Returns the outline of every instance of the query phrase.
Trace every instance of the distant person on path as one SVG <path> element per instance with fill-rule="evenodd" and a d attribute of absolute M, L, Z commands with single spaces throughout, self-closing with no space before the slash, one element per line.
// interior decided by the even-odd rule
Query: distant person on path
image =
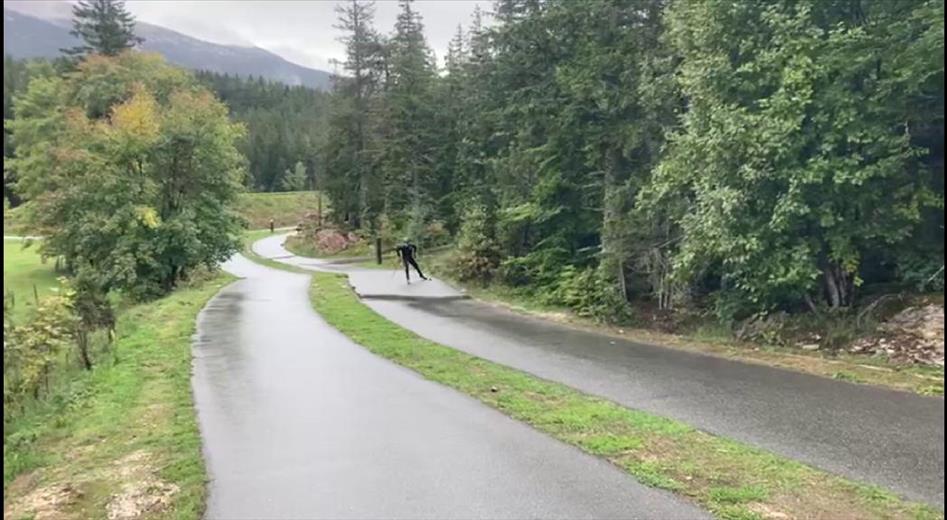
<path fill-rule="evenodd" d="M 407 283 L 410 284 L 409 266 L 413 266 L 423 281 L 428 279 L 422 272 L 415 259 L 417 248 L 408 238 L 405 238 L 404 242 L 395 249 L 404 266 Z"/>
<path fill-rule="evenodd" d="M 269 228 L 271 233 L 273 233 L 275 230 L 275 224 L 274 219 L 271 218 L 269 221 Z"/>

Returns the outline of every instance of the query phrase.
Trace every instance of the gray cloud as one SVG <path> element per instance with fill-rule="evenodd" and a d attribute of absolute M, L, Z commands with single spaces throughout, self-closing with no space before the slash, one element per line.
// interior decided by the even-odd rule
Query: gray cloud
<path fill-rule="evenodd" d="M 261 47 L 281 55 L 288 60 L 303 65 L 332 71 L 331 60 L 344 57 L 344 49 L 337 39 L 340 33 L 331 26 L 336 22 L 335 1 L 323 0 L 128 0 L 125 5 L 139 20 L 168 28 L 201 39 L 224 44 Z M 458 24 L 468 26 L 476 4 L 484 10 L 490 10 L 493 0 L 417 0 L 414 5 L 423 18 L 428 42 L 441 61 Z M 45 18 L 69 16 L 69 1 L 43 0 L 16 1 L 4 0 L 4 6 Z M 392 32 L 399 8 L 397 0 L 376 0 L 376 29 L 385 34 Z"/>
<path fill-rule="evenodd" d="M 257 46 L 273 51 L 296 63 L 331 71 L 330 61 L 344 57 L 343 47 L 337 40 L 339 32 L 331 26 L 336 22 L 335 1 L 318 0 L 308 1 L 259 0 L 227 1 L 134 0 L 127 2 L 128 8 L 141 20 L 170 28 L 192 36 L 220 43 Z M 489 9 L 491 0 L 458 0 L 444 1 L 422 0 L 414 4 L 423 17 L 429 44 L 441 59 L 458 24 L 468 25 L 475 6 L 479 4 L 482 9 Z M 376 1 L 376 28 L 384 34 L 392 31 L 399 8 L 397 2 L 393 0 Z"/>

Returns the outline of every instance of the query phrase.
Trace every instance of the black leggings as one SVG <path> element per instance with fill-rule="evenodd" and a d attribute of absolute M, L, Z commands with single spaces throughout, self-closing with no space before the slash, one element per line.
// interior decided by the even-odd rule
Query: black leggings
<path fill-rule="evenodd" d="M 406 277 L 407 280 L 410 281 L 409 269 L 409 265 L 413 266 L 422 279 L 426 278 L 425 277 L 417 263 L 412 257 L 403 259 Z"/>

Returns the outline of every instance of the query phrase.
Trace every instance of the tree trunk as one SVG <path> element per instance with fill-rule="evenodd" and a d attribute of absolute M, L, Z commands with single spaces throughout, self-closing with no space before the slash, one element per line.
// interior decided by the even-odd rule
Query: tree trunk
<path fill-rule="evenodd" d="M 823 270 L 823 274 L 826 298 L 831 308 L 835 310 L 848 307 L 852 304 L 854 292 L 854 283 L 853 276 L 845 271 L 837 262 L 830 261 Z"/>
<path fill-rule="evenodd" d="M 617 274 L 623 300 L 623 301 L 628 302 L 629 298 L 627 285 L 627 281 L 625 275 L 624 262 L 620 260 L 617 264 L 618 269 Z"/>
<path fill-rule="evenodd" d="M 604 165 L 601 244 L 601 262 L 602 270 L 610 279 L 613 275 L 617 277 L 612 283 L 618 283 L 627 302 L 627 289 L 624 277 L 622 247 L 621 241 L 623 232 L 621 224 L 621 215 L 623 207 L 623 201 L 618 178 L 618 150 L 611 148 L 604 153 L 603 161 Z"/>
<path fill-rule="evenodd" d="M 92 364 L 89 352 L 89 341 L 88 332 L 83 328 L 79 330 L 77 343 L 79 348 L 80 358 L 85 369 L 90 371 L 92 368 Z"/>

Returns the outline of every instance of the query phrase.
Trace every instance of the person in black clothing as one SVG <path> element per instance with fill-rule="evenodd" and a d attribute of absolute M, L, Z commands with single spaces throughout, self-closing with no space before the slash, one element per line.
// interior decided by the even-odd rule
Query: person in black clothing
<path fill-rule="evenodd" d="M 414 268 L 423 280 L 429 280 L 422 272 L 415 259 L 417 252 L 417 247 L 406 238 L 403 243 L 394 249 L 403 263 L 407 281 L 410 285 L 409 265 L 414 267 Z"/>

